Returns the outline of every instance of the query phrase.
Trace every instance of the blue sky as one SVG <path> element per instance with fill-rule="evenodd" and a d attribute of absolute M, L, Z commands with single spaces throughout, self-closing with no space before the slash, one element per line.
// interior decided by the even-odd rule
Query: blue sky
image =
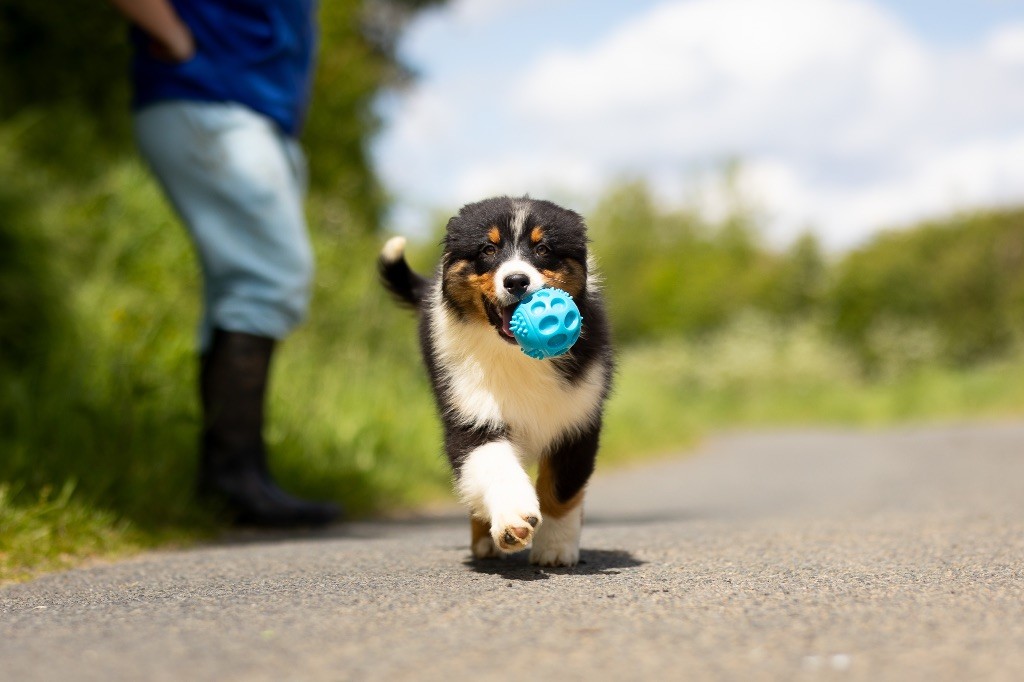
<path fill-rule="evenodd" d="M 1024 0 L 640 0 L 613 2 L 574 0 L 455 0 L 414 20 L 400 46 L 401 57 L 421 75 L 414 87 L 381 100 L 386 126 L 373 147 L 378 170 L 397 202 L 391 221 L 395 231 L 416 234 L 464 203 L 492 194 L 526 194 L 556 198 L 586 212 L 607 185 L 621 178 L 644 178 L 665 205 L 698 204 L 711 215 L 725 208 L 721 169 L 728 160 L 740 160 L 739 188 L 762 213 L 768 240 L 782 245 L 806 228 L 816 231 L 831 249 L 853 246 L 878 229 L 972 207 L 1024 201 Z"/>

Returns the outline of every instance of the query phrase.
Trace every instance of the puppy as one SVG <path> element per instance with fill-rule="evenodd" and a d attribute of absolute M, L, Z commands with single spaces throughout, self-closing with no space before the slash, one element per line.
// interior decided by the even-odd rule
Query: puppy
<path fill-rule="evenodd" d="M 594 469 L 605 402 L 614 370 L 608 323 L 588 245 L 586 226 L 580 215 L 548 201 L 501 197 L 466 205 L 448 222 L 440 264 L 432 280 L 412 272 L 404 257 L 405 240 L 399 236 L 386 242 L 378 262 L 384 284 L 399 300 L 418 310 L 420 343 L 444 429 L 445 450 L 454 473 L 457 492 L 471 510 L 471 551 L 479 559 L 523 550 L 532 543 L 530 562 L 545 566 L 572 566 L 578 562 L 585 486 Z M 522 353 L 509 327 L 516 305 L 528 294 L 548 286 L 567 291 L 579 307 L 583 322 L 581 337 L 566 355 L 538 361 Z M 538 465 L 535 486 L 523 466 Z"/>

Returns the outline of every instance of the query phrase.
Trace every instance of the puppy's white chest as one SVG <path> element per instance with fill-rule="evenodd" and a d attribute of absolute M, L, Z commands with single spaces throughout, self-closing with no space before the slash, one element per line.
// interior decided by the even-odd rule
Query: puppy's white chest
<path fill-rule="evenodd" d="M 465 329 L 457 343 L 438 343 L 457 420 L 469 425 L 494 428 L 507 427 L 511 440 L 519 447 L 522 456 L 531 459 L 541 456 L 553 441 L 588 424 L 598 412 L 604 381 L 603 368 L 596 364 L 574 382 L 567 382 L 549 362 L 529 358 L 514 347 Z"/>

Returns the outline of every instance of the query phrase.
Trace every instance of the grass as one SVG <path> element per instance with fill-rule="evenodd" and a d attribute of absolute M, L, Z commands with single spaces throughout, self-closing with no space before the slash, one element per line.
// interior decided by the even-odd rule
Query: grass
<path fill-rule="evenodd" d="M 962 370 L 931 363 L 906 365 L 888 375 L 867 379 L 859 372 L 851 358 L 823 336 L 811 322 L 789 327 L 755 316 L 745 316 L 712 338 L 699 342 L 672 341 L 629 349 L 622 358 L 616 393 L 609 406 L 604 448 L 605 462 L 629 461 L 639 454 L 676 450 L 717 429 L 818 425 L 877 427 L 902 422 L 932 422 L 955 419 L 1010 419 L 1024 416 L 1024 353 Z"/>
<path fill-rule="evenodd" d="M 28 280 L 6 279 L 3 285 L 28 296 L 48 290 L 56 295 L 24 311 L 45 310 L 45 316 L 18 329 L 38 328 L 22 361 L 2 368 L 0 383 L 0 583 L 171 543 L 187 543 L 211 536 L 220 526 L 192 501 L 196 431 L 194 332 L 199 294 L 198 272 L 187 239 L 143 169 L 131 161 L 110 167 L 86 187 L 46 192 L 47 200 L 18 212 L 21 228 L 45 243 L 48 268 L 33 267 Z M 308 209 L 315 236 L 318 270 L 311 319 L 283 345 L 275 361 L 268 434 L 274 472 L 285 487 L 302 495 L 339 500 L 356 516 L 423 504 L 448 497 L 449 477 L 440 446 L 440 431 L 417 350 L 413 316 L 395 307 L 377 285 L 374 263 L 380 240 L 351 218 L 340 203 L 314 196 Z M 1024 413 L 1024 354 L 967 370 L 945 368 L 926 358 L 894 354 L 884 373 L 869 382 L 858 372 L 856 363 L 809 322 L 788 326 L 757 315 L 742 315 L 717 334 L 699 341 L 678 339 L 623 349 L 616 389 L 608 410 L 602 458 L 605 467 L 686 446 L 711 430 L 741 426 L 817 423 L 873 425 L 903 420 L 1014 416 Z M 416 265 L 429 268 L 437 254 L 426 248 Z M 11 175 L 13 183 L 43 182 Z"/>
<path fill-rule="evenodd" d="M 185 533 L 143 533 L 117 514 L 97 508 L 74 498 L 75 482 L 69 479 L 60 490 L 42 489 L 28 502 L 15 503 L 13 498 L 20 497 L 10 485 L 0 485 L 0 583 L 29 579 L 41 573 L 74 567 L 97 558 L 109 560 L 128 555 L 142 549 L 190 539 Z"/>

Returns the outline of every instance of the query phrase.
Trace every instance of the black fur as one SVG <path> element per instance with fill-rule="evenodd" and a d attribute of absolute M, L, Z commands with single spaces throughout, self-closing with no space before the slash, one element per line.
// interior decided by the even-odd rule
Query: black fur
<path fill-rule="evenodd" d="M 556 445 L 547 456 L 554 483 L 556 499 L 563 503 L 571 499 L 583 489 L 595 469 L 601 425 L 599 421 L 582 432 L 570 435 Z"/>
<path fill-rule="evenodd" d="M 431 284 L 430 280 L 413 271 L 404 258 L 394 261 L 387 260 L 382 255 L 378 260 L 378 269 L 381 280 L 386 288 L 395 298 L 399 303 L 416 308 L 421 304 Z"/>

